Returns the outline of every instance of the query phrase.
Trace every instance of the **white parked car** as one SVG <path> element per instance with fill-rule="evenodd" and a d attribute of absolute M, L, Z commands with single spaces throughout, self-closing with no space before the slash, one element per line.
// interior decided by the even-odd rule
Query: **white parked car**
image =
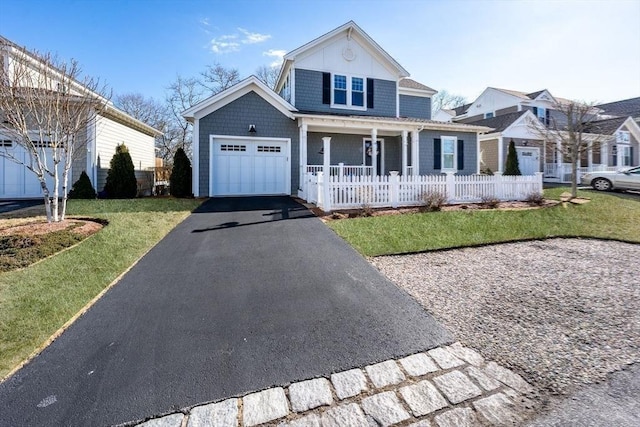
<path fill-rule="evenodd" d="M 613 171 L 591 172 L 582 175 L 581 180 L 582 184 L 590 186 L 597 190 L 606 191 L 614 189 L 621 190 L 640 190 L 640 167 L 636 167 Z"/>

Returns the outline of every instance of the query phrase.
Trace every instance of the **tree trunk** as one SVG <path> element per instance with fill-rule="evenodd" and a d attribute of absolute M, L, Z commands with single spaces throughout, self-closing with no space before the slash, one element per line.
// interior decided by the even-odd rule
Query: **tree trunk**
<path fill-rule="evenodd" d="M 572 166 L 571 177 L 571 197 L 572 199 L 577 197 L 577 178 L 578 156 L 578 151 L 577 147 L 573 147 L 576 149 L 572 150 L 571 157 Z"/>
<path fill-rule="evenodd" d="M 59 183 L 58 168 L 58 164 L 54 159 L 53 172 L 53 177 L 54 185 L 53 189 L 52 208 L 52 216 L 54 222 L 59 222 Z"/>
<path fill-rule="evenodd" d="M 47 187 L 46 182 L 44 178 L 41 178 L 41 182 L 40 182 L 44 197 L 45 206 L 45 210 L 47 219 L 47 222 L 51 223 L 52 222 L 52 218 L 51 207 L 50 202 L 49 191 Z"/>
<path fill-rule="evenodd" d="M 67 161 L 63 169 L 62 184 L 62 204 L 60 210 L 60 220 L 63 221 L 65 220 L 67 203 L 67 198 L 68 176 L 69 168 L 66 166 L 72 163 Z"/>

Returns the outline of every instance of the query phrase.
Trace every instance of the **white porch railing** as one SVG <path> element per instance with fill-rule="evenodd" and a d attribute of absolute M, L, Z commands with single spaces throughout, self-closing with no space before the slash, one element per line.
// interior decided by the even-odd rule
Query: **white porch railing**
<path fill-rule="evenodd" d="M 503 176 L 499 174 L 492 176 L 483 175 L 457 176 L 453 174 L 424 176 L 400 176 L 396 171 L 387 176 L 343 176 L 333 175 L 325 178 L 322 172 L 316 174 L 306 174 L 305 181 L 307 185 L 307 201 L 314 203 L 325 211 L 337 209 L 359 208 L 363 206 L 380 207 L 388 207 L 415 206 L 423 203 L 422 197 L 429 192 L 435 192 L 445 195 L 449 204 L 456 204 L 481 201 L 484 197 L 493 197 L 502 201 L 513 200 L 524 200 L 533 193 L 542 194 L 542 173 L 530 176 Z"/>
<path fill-rule="evenodd" d="M 571 175 L 572 167 L 570 163 L 546 163 L 544 169 L 544 180 L 548 182 L 553 182 L 566 183 L 571 182 Z M 580 167 L 576 169 L 578 174 L 577 179 L 579 183 L 582 174 L 590 172 L 609 171 L 615 171 L 619 168 L 616 166 L 610 166 L 597 164 L 587 167 Z"/>
<path fill-rule="evenodd" d="M 372 166 L 350 165 L 339 164 L 337 165 L 330 165 L 330 171 L 331 175 L 363 176 L 364 175 L 370 176 L 372 174 L 373 168 Z M 317 173 L 323 171 L 323 165 L 307 165 L 306 170 L 307 173 Z"/>

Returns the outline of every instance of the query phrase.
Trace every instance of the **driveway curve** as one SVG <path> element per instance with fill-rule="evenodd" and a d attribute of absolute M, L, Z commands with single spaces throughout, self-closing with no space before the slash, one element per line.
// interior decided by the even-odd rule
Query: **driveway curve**
<path fill-rule="evenodd" d="M 451 342 L 452 336 L 409 296 L 381 274 L 302 206 L 288 197 L 211 198 L 172 231 L 87 312 L 40 355 L 0 385 L 0 425 L 110 425 L 151 417 L 199 404 L 398 357 Z"/>

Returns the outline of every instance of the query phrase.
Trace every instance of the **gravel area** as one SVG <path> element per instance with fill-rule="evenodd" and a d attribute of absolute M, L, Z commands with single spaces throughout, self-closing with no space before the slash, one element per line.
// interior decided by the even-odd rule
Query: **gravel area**
<path fill-rule="evenodd" d="M 640 245 L 617 242 L 582 239 L 553 239 L 544 241 L 524 242 L 411 255 L 376 257 L 370 261 L 393 281 L 412 295 L 465 345 L 479 350 L 484 356 L 517 371 L 540 390 L 556 394 L 566 394 L 577 386 L 604 380 L 607 374 L 635 362 L 640 362 Z"/>

